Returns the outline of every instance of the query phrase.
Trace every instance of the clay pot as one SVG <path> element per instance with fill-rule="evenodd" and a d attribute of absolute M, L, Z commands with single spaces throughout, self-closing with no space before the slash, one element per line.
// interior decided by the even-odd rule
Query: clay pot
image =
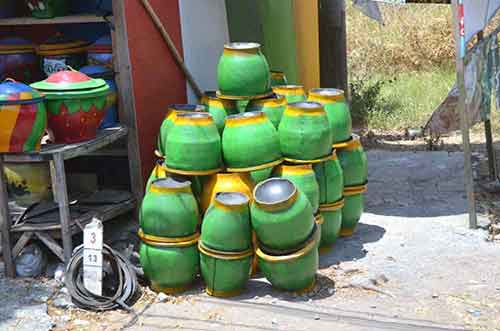
<path fill-rule="evenodd" d="M 218 173 L 218 174 L 210 176 L 204 183 L 200 201 L 201 210 L 204 212 L 214 200 L 217 194 L 223 192 L 238 192 L 242 193 L 252 201 L 253 197 L 254 182 L 253 182 L 248 173 Z"/>
<path fill-rule="evenodd" d="M 282 96 L 274 95 L 268 98 L 252 100 L 247 106 L 246 111 L 250 112 L 255 111 L 260 111 L 266 114 L 269 119 L 276 129 L 278 128 L 280 122 L 284 112 L 286 108 L 287 103 L 286 99 Z"/>
<path fill-rule="evenodd" d="M 320 252 L 323 253 L 329 251 L 336 242 L 340 234 L 341 229 L 342 225 L 342 209 L 344 206 L 345 201 L 342 197 L 342 199 L 334 203 L 321 205 L 319 206 L 320 213 L 323 218 L 323 222 L 321 226 L 321 231 Z"/>
<path fill-rule="evenodd" d="M 261 112 L 247 112 L 241 114 L 228 116 L 226 119 L 226 127 L 223 133 L 222 140 L 223 153 L 225 163 L 229 172 L 247 172 L 271 167 L 282 162 L 278 135 L 276 130 L 271 123 L 265 114 Z"/>
<path fill-rule="evenodd" d="M 358 186 L 344 187 L 345 204 L 342 210 L 342 227 L 340 235 L 344 237 L 352 236 L 363 213 L 364 209 L 364 193 L 366 190 L 366 185 L 360 185 Z"/>
<path fill-rule="evenodd" d="M 319 186 L 317 182 L 316 177 L 311 164 L 307 164 L 293 165 L 287 164 L 278 166 L 275 170 L 275 174 L 276 176 L 290 180 L 301 192 L 305 194 L 309 201 L 313 209 L 313 213 L 317 212 L 319 205 Z"/>
<path fill-rule="evenodd" d="M 271 178 L 257 185 L 254 190 L 254 201 L 251 206 L 251 222 L 259 242 L 263 245 L 274 250 L 287 250 L 295 248 L 307 240 L 312 231 L 314 225 L 313 212 L 312 208 L 305 194 L 299 191 L 290 180 L 281 178 Z"/>
<path fill-rule="evenodd" d="M 199 234 L 186 238 L 178 238 L 172 241 L 165 237 L 163 242 L 156 242 L 142 239 L 140 250 L 140 262 L 146 278 L 151 282 L 151 288 L 155 291 L 170 294 L 180 293 L 188 289 L 195 279 L 199 270 L 199 254 L 197 246 Z"/>
<path fill-rule="evenodd" d="M 318 88 L 310 90 L 308 100 L 311 101 L 321 103 L 325 108 L 333 135 L 332 141 L 334 144 L 345 141 L 350 139 L 352 132 L 352 121 L 350 111 L 345 99 L 345 94 L 343 90 L 328 88 Z"/>
<path fill-rule="evenodd" d="M 205 246 L 211 249 L 226 252 L 240 252 L 250 249 L 252 245 L 251 236 L 251 230 L 249 209 L 248 204 L 250 199 L 245 195 L 238 192 L 225 192 L 216 194 L 215 199 L 206 212 L 203 219 L 201 240 Z"/>
<path fill-rule="evenodd" d="M 108 97 L 111 92 L 109 87 L 103 79 L 93 79 L 82 73 L 75 71 L 59 71 L 43 81 L 30 85 L 45 94 L 48 114 L 48 127 L 53 131 L 56 143 L 76 143 L 96 138 L 97 131 L 109 107 L 108 101 Z"/>
<path fill-rule="evenodd" d="M 365 184 L 368 176 L 367 161 L 366 155 L 361 144 L 359 136 L 353 135 L 351 140 L 345 143 L 336 145 L 338 146 L 337 154 L 343 170 L 344 180 L 344 186 L 355 186 Z"/>
<path fill-rule="evenodd" d="M 286 76 L 284 72 L 280 71 L 271 71 L 271 85 L 272 87 L 286 85 L 288 84 Z"/>
<path fill-rule="evenodd" d="M 335 150 L 328 159 L 324 161 L 313 165 L 313 167 L 319 187 L 320 197 L 320 204 L 329 204 L 337 201 L 342 198 L 343 194 L 344 181 L 344 177 L 342 168 L 336 153 Z"/>
<path fill-rule="evenodd" d="M 285 97 L 287 101 L 287 103 L 292 103 L 305 101 L 306 99 L 306 93 L 303 86 L 297 85 L 281 85 L 277 86 L 273 86 L 272 90 L 275 94 L 280 95 Z"/>
<path fill-rule="evenodd" d="M 263 169 L 250 172 L 250 176 L 254 183 L 257 184 L 271 177 L 274 167 L 268 167 L 270 168 L 265 168 Z"/>
<path fill-rule="evenodd" d="M 167 158 L 165 163 L 168 171 L 174 173 L 185 175 L 201 176 L 216 173 L 222 170 L 222 159 L 221 140 L 214 122 L 210 114 L 206 113 L 196 113 L 184 113 L 176 115 L 172 128 L 168 130 L 168 134 L 166 142 L 166 150 Z"/>
<path fill-rule="evenodd" d="M 271 92 L 269 67 L 266 59 L 260 51 L 260 45 L 256 43 L 234 42 L 225 45 L 223 53 L 219 61 L 217 72 L 217 77 L 219 89 L 219 96 L 224 99 L 235 99 L 233 100 L 252 98 L 260 98 L 267 95 Z"/>
<path fill-rule="evenodd" d="M 67 70 L 70 68 L 77 70 L 86 65 L 87 59 L 87 50 L 90 44 L 88 42 L 79 40 L 73 40 L 66 37 L 61 34 L 56 34 L 40 45 L 37 49 L 37 53 L 41 58 L 41 67 L 46 76 L 50 76 L 57 72 Z"/>
<path fill-rule="evenodd" d="M 239 113 L 236 102 L 232 100 L 226 100 L 218 98 L 215 91 L 206 91 L 204 95 L 201 100 L 201 104 L 205 105 L 207 108 L 207 110 L 211 115 L 221 135 L 225 125 L 225 120 L 227 116 L 237 114 Z"/>
<path fill-rule="evenodd" d="M 320 236 L 320 231 L 316 225 L 306 245 L 294 252 L 284 255 L 274 255 L 264 252 L 261 248 L 257 248 L 256 253 L 259 259 L 258 264 L 260 269 L 264 275 L 275 288 L 287 291 L 294 291 L 304 293 L 313 289 L 315 285 L 315 278 L 319 263 L 318 247 Z"/>
<path fill-rule="evenodd" d="M 143 200 L 140 211 L 140 223 L 141 229 L 145 236 L 163 237 L 175 238 L 189 236 L 196 232 L 200 219 L 197 202 L 191 190 L 191 181 L 168 177 L 163 179 L 158 179 L 153 182 L 149 190 Z M 152 237 L 146 237 L 153 240 Z"/>
<path fill-rule="evenodd" d="M 27 40 L 15 37 L 13 38 L 5 38 L 0 40 L 0 79 L 3 80 L 9 78 L 28 84 L 43 78 L 40 68 L 38 56 L 36 55 L 35 46 Z"/>
<path fill-rule="evenodd" d="M 47 121 L 47 114 L 44 102 L 45 98 L 40 93 L 26 85 L 10 80 L 0 83 L 0 153 L 9 153 L 32 152 L 39 151 L 42 137 L 45 132 Z"/>
<path fill-rule="evenodd" d="M 157 144 L 159 156 L 164 157 L 166 154 L 166 140 L 168 136 L 168 133 L 174 124 L 174 121 L 178 114 L 182 113 L 195 112 L 206 112 L 207 108 L 203 105 L 183 104 L 173 104 L 168 106 L 166 114 L 164 119 L 161 125 L 157 140 Z"/>
<path fill-rule="evenodd" d="M 299 102 L 288 104 L 278 129 L 281 149 L 286 161 L 294 163 L 309 163 L 320 162 L 322 159 L 331 155 L 331 132 L 327 116 L 321 104 L 312 102 Z"/>
<path fill-rule="evenodd" d="M 50 18 L 67 15 L 69 7 L 69 2 L 66 0 L 24 0 L 33 17 L 45 19 L 46 18 Z"/>

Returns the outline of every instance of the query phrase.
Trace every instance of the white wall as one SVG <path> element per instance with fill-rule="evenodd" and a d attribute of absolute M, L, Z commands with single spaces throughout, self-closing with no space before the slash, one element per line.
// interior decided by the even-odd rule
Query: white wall
<path fill-rule="evenodd" d="M 218 60 L 223 50 L 223 46 L 229 39 L 225 0 L 179 0 L 181 22 L 184 59 L 195 80 L 203 90 L 217 90 L 217 85 L 216 77 Z M 196 103 L 197 100 L 188 83 L 187 85 L 188 97 L 188 103 Z"/>

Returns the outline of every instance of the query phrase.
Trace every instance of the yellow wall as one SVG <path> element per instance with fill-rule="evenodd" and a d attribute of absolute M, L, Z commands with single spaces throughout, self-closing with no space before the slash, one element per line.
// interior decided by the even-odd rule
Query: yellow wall
<path fill-rule="evenodd" d="M 297 45 L 297 53 L 299 70 L 300 83 L 306 87 L 307 91 L 312 88 L 320 87 L 320 66 L 319 43 L 319 29 L 318 6 L 318 1 L 314 0 L 294 0 L 295 26 Z"/>

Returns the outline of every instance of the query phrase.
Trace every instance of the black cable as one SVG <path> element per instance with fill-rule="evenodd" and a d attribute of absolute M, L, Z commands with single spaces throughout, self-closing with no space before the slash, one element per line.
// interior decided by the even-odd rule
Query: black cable
<path fill-rule="evenodd" d="M 83 245 L 76 248 L 70 261 L 66 269 L 65 280 L 65 284 L 74 304 L 79 308 L 96 311 L 104 311 L 122 307 L 128 311 L 133 311 L 130 307 L 137 297 L 138 285 L 136 274 L 133 265 L 122 255 L 104 243 L 103 248 L 103 262 L 109 263 L 111 270 L 106 277 L 103 277 L 104 290 L 115 293 L 100 296 L 92 293 L 86 289 L 83 283 L 83 253 L 84 249 Z"/>

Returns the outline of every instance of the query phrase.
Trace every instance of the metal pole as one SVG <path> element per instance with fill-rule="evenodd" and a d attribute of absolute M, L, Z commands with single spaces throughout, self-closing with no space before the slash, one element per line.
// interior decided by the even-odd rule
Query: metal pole
<path fill-rule="evenodd" d="M 460 115 L 461 129 L 463 142 L 464 162 L 464 176 L 465 186 L 468 204 L 469 223 L 469 227 L 473 229 L 477 228 L 477 219 L 474 192 L 471 158 L 471 150 L 469 132 L 469 123 L 468 116 L 466 112 L 466 101 L 465 78 L 464 74 L 465 70 L 465 65 L 464 61 L 466 50 L 464 23 L 463 6 L 463 0 L 452 0 L 452 5 L 454 21 L 454 29 L 456 45 L 456 57 L 457 81 L 459 92 L 458 110 Z"/>

